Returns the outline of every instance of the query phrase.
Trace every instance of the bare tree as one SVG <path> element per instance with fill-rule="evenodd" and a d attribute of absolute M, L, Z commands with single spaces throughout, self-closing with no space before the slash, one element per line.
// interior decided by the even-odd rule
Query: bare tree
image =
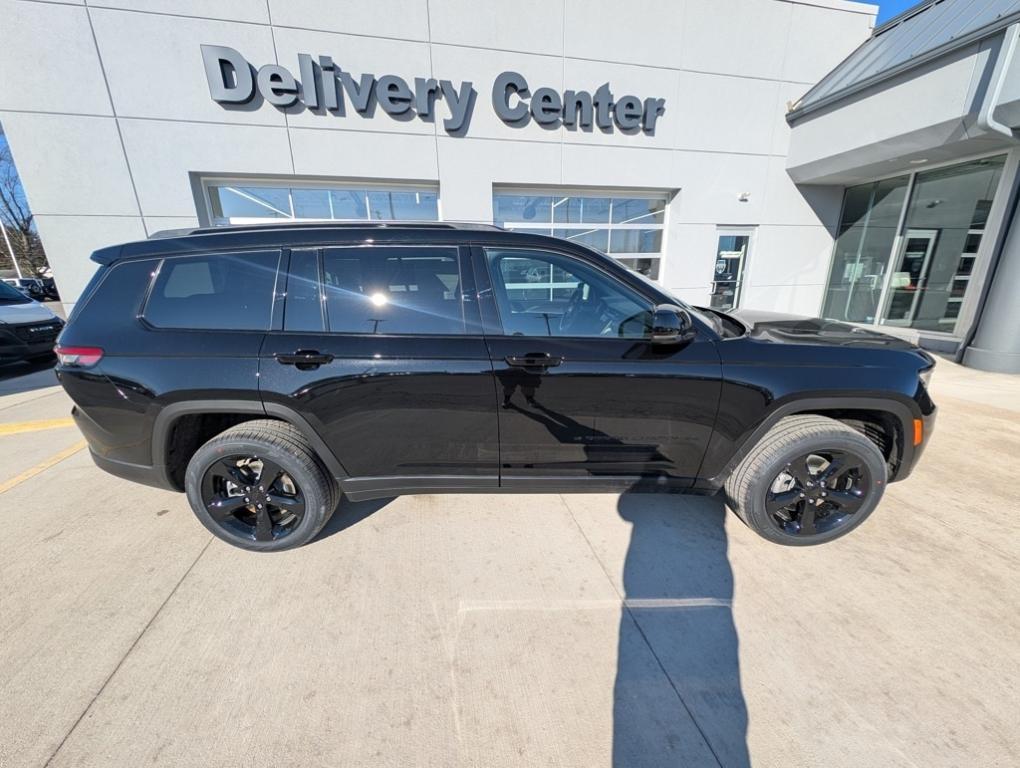
<path fill-rule="evenodd" d="M 0 127 L 0 223 L 5 229 L 21 270 L 27 275 L 41 276 L 48 266 L 44 249 L 35 227 L 34 220 L 23 191 L 10 148 Z M 10 261 L 5 246 L 0 264 L 5 265 Z"/>

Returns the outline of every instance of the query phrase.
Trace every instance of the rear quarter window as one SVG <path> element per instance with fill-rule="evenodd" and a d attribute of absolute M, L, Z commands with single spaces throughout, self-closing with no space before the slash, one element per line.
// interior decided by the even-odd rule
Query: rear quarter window
<path fill-rule="evenodd" d="M 140 260 L 119 263 L 109 267 L 100 267 L 81 296 L 69 318 L 63 344 L 75 343 L 94 344 L 126 330 L 137 324 L 138 313 L 153 274 L 158 264 L 158 260 Z"/>
<path fill-rule="evenodd" d="M 169 329 L 268 331 L 270 326 L 280 255 L 280 251 L 260 251 L 167 258 L 162 261 L 143 313 L 145 320 L 154 327 Z"/>

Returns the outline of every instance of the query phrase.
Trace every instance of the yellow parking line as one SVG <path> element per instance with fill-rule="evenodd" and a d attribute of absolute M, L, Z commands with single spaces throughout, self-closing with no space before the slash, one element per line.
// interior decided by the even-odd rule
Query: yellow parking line
<path fill-rule="evenodd" d="M 0 423 L 0 436 L 10 435 L 45 430 L 62 428 L 74 426 L 74 419 L 69 418 L 50 419 L 24 422 Z"/>
<path fill-rule="evenodd" d="M 0 483 L 0 495 L 39 474 L 83 449 L 86 445 L 86 441 L 83 439 L 25 471 L 11 479 Z"/>

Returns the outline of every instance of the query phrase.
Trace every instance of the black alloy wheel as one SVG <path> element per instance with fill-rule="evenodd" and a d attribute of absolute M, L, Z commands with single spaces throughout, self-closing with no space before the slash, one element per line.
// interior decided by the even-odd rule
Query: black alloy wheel
<path fill-rule="evenodd" d="M 866 462 L 850 450 L 813 450 L 792 460 L 776 475 L 766 494 L 765 508 L 771 523 L 783 534 L 801 537 L 808 537 L 831 533 L 851 522 L 856 514 L 866 503 L 872 484 L 872 478 Z"/>
<path fill-rule="evenodd" d="M 280 541 L 295 531 L 305 516 L 306 502 L 304 495 L 292 476 L 276 463 L 266 458 L 253 455 L 230 455 L 221 458 L 208 467 L 202 479 L 201 490 L 202 501 L 211 518 L 229 533 L 258 542 Z"/>

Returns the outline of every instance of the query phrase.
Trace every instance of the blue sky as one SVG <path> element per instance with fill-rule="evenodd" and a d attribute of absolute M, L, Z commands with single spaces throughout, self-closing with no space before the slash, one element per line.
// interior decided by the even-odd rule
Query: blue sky
<path fill-rule="evenodd" d="M 880 10 L 877 17 L 877 23 L 882 23 L 910 7 L 917 5 L 920 0 L 864 0 L 880 5 Z"/>

